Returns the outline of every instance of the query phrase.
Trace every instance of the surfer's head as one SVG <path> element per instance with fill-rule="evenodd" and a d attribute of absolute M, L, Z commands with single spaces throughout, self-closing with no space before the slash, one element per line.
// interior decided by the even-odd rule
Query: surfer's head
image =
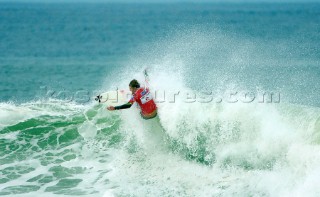
<path fill-rule="evenodd" d="M 129 84 L 130 91 L 133 93 L 137 90 L 136 89 L 140 88 L 140 86 L 139 82 L 135 79 L 133 79 Z"/>

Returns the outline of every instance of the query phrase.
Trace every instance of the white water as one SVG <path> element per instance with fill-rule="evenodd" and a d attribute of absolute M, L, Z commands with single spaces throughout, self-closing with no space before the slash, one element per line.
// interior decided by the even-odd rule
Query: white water
<path fill-rule="evenodd" d="M 261 103 L 257 102 L 247 103 L 215 103 L 186 103 L 184 95 L 179 94 L 175 103 L 164 102 L 157 104 L 161 124 L 166 136 L 180 144 L 175 148 L 154 148 L 153 144 L 148 143 L 150 133 L 144 126 L 144 120 L 139 119 L 137 110 L 122 112 L 123 131 L 128 132 L 127 144 L 134 138 L 138 148 L 137 152 L 131 152 L 125 148 L 121 150 L 110 164 L 113 168 L 110 174 L 110 180 L 117 186 L 111 192 L 116 196 L 233 196 L 320 196 L 320 191 L 316 180 L 320 178 L 320 152 L 319 139 L 320 109 L 313 107 L 302 106 L 285 103 Z M 143 82 L 142 68 L 148 67 L 150 71 L 150 88 L 169 92 L 186 92 L 191 90 L 187 83 L 190 70 L 195 73 L 202 72 L 205 77 L 209 73 L 214 73 L 214 70 L 201 70 L 201 67 L 197 68 L 194 58 L 210 47 L 204 35 L 192 32 L 190 35 L 172 39 L 143 54 L 141 58 L 134 59 L 124 70 L 123 74 L 117 75 L 121 80 L 120 88 L 126 88 L 129 82 L 133 77 Z M 217 84 L 212 84 L 220 91 L 229 91 L 225 87 L 236 88 L 241 91 L 247 89 L 236 85 L 231 81 L 225 80 L 222 75 L 223 88 Z M 246 65 L 244 58 L 240 61 L 237 57 L 244 57 L 237 50 L 233 50 L 233 58 L 229 62 L 235 70 L 238 65 Z M 229 37 L 216 36 L 216 42 L 223 41 Z M 168 147 L 167 142 L 161 140 L 156 142 Z M 195 159 L 186 159 L 186 154 L 192 155 Z M 247 47 L 254 49 L 253 43 L 249 43 Z M 197 158 L 201 158 L 203 162 L 197 162 Z M 112 83 L 111 88 L 119 85 Z M 200 77 L 192 80 L 201 81 Z M 215 77 L 211 83 L 217 82 Z M 247 61 L 259 61 L 251 59 Z"/>

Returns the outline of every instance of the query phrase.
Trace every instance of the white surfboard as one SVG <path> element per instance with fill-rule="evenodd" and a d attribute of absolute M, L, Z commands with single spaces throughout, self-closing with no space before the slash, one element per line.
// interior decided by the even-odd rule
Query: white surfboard
<path fill-rule="evenodd" d="M 127 91 L 123 90 L 120 90 L 116 91 L 111 91 L 105 92 L 97 96 L 96 96 L 95 100 L 101 104 L 103 104 L 107 106 L 116 106 L 125 104 L 129 101 L 131 97 L 131 93 Z"/>

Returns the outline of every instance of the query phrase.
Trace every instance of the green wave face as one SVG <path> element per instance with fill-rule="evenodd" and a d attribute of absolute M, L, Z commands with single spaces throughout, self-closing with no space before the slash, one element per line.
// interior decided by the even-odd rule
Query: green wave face
<path fill-rule="evenodd" d="M 2 104 L 2 123 L 0 133 L 0 195 L 46 195 L 125 196 L 129 195 L 136 196 L 140 194 L 135 188 L 143 187 L 143 192 L 152 191 L 151 195 L 160 196 L 165 194 L 179 195 L 184 191 L 186 196 L 200 194 L 202 190 L 194 190 L 194 187 L 204 187 L 206 196 L 213 188 L 220 194 L 230 195 L 237 189 L 247 196 L 261 192 L 268 196 L 274 193 L 259 185 L 251 184 L 259 179 L 271 184 L 272 176 L 291 185 L 293 180 L 301 181 L 311 176 L 308 169 L 317 170 L 319 143 L 319 109 L 310 107 L 284 104 L 274 107 L 265 107 L 241 105 L 221 105 L 218 109 L 214 106 L 200 107 L 159 105 L 159 117 L 146 121 L 141 118 L 136 108 L 124 111 L 108 112 L 103 105 L 78 105 L 56 101 L 44 103 L 38 102 L 18 105 Z M 295 189 L 282 184 L 279 191 L 286 188 Z M 190 113 L 193 109 L 202 110 L 201 116 L 195 111 Z M 180 184 L 195 185 L 188 187 L 179 187 Z M 291 174 L 297 170 L 304 175 Z M 20 111 L 26 116 L 19 116 Z M 172 189 L 179 188 L 177 193 Z M 240 117 L 239 114 L 248 114 Z"/>
<path fill-rule="evenodd" d="M 78 195 L 98 193 L 99 191 L 94 185 L 109 169 L 93 169 L 94 166 L 105 164 L 110 159 L 107 153 L 107 149 L 118 147 L 123 137 L 119 131 L 119 125 L 120 121 L 119 116 L 97 117 L 98 111 L 102 110 L 96 107 L 89 110 L 80 110 L 65 106 L 60 107 L 59 104 L 31 104 L 26 106 L 20 107 L 16 106 L 16 110 L 21 110 L 21 108 L 27 108 L 34 117 L 19 121 L 16 123 L 2 128 L 0 132 L 0 163 L 2 175 L 0 179 L 1 189 L 0 195 L 6 195 L 21 194 L 35 192 L 38 194 L 42 192 L 56 194 L 69 194 Z M 78 131 L 87 132 L 89 128 L 94 134 L 93 138 L 85 139 Z M 88 174 L 94 173 L 91 182 L 84 183 Z M 86 158 L 88 158 L 88 154 L 94 154 L 90 160 L 94 163 L 86 165 Z M 93 127 L 83 128 L 89 124 Z"/>

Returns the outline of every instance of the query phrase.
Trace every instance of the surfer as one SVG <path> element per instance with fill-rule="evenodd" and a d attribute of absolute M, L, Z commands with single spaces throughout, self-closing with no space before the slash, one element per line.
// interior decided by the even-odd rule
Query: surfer
<path fill-rule="evenodd" d="M 123 105 L 117 106 L 110 106 L 106 108 L 111 111 L 116 110 L 126 109 L 131 107 L 135 101 L 136 102 L 137 102 L 141 109 L 140 113 L 142 118 L 146 119 L 150 119 L 153 118 L 157 116 L 157 109 L 156 105 L 148 88 L 142 88 L 137 80 L 133 79 L 129 84 L 129 88 L 132 93 L 132 97 L 129 101 L 129 102 Z"/>

